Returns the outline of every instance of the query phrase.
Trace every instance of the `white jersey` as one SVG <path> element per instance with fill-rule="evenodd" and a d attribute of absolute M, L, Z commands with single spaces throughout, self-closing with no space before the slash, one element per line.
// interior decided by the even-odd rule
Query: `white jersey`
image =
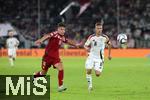
<path fill-rule="evenodd" d="M 85 46 L 89 46 L 90 48 L 89 57 L 95 58 L 98 59 L 102 59 L 100 60 L 104 61 L 104 51 L 106 42 L 108 42 L 108 38 L 107 40 L 108 37 L 105 35 L 103 35 L 97 36 L 93 34 L 94 35 L 90 35 L 85 44 Z"/>
<path fill-rule="evenodd" d="M 6 42 L 8 50 L 9 49 L 16 49 L 16 45 L 17 47 L 19 45 L 19 41 L 14 37 L 10 38 L 8 38 Z"/>

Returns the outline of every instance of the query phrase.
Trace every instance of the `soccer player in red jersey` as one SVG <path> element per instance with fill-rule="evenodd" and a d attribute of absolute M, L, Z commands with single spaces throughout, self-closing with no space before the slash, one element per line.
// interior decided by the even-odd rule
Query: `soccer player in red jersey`
<path fill-rule="evenodd" d="M 58 85 L 59 83 L 58 91 L 61 92 L 66 90 L 68 88 L 64 87 L 63 82 L 64 74 L 64 70 L 63 65 L 59 56 L 59 47 L 60 47 L 62 43 L 66 43 L 76 47 L 78 47 L 78 45 L 73 41 L 69 39 L 68 39 L 64 36 L 65 32 L 65 24 L 63 23 L 59 23 L 57 27 L 57 31 L 52 32 L 45 35 L 40 39 L 39 39 L 36 41 L 35 42 L 36 45 L 39 45 L 44 41 L 48 39 L 49 41 L 45 49 L 45 53 L 42 60 L 42 70 L 34 74 L 34 78 L 39 77 L 45 75 L 46 75 L 46 74 L 48 70 L 51 66 L 51 65 L 58 70 Z"/>

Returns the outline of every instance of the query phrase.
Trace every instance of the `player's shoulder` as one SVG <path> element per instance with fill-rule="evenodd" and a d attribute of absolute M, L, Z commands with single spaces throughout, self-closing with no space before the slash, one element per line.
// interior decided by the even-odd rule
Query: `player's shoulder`
<path fill-rule="evenodd" d="M 12 39 L 18 39 L 16 37 L 12 37 Z"/>
<path fill-rule="evenodd" d="M 56 31 L 52 31 L 54 32 L 47 33 L 51 36 L 53 36 L 59 33 Z"/>
<path fill-rule="evenodd" d="M 101 36 L 107 39 L 109 39 L 109 38 L 106 34 L 102 34 Z"/>
<path fill-rule="evenodd" d="M 7 38 L 7 41 L 11 41 L 13 39 L 11 38 Z"/>
<path fill-rule="evenodd" d="M 8 38 L 7 37 L 6 42 L 9 42 L 11 40 Z"/>
<path fill-rule="evenodd" d="M 12 40 L 17 41 L 15 40 L 19 40 L 15 37 L 13 37 Z"/>
<path fill-rule="evenodd" d="M 89 35 L 87 39 L 88 39 L 88 40 L 93 38 L 95 35 L 96 34 L 93 34 Z"/>
<path fill-rule="evenodd" d="M 10 40 L 10 38 L 5 39 L 8 40 Z"/>

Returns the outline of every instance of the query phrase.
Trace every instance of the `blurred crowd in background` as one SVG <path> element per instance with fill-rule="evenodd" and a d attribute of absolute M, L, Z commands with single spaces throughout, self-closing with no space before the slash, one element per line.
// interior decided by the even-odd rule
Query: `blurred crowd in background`
<path fill-rule="evenodd" d="M 112 42 L 114 48 L 118 48 L 117 40 L 117 36 L 119 33 L 123 33 L 127 34 L 128 38 L 128 48 L 150 48 L 150 0 L 74 0 L 74 1 L 79 3 L 73 6 L 65 13 L 60 17 L 59 14 L 69 3 L 73 1 L 73 0 L 0 0 L 0 24 L 8 24 L 12 25 L 18 34 L 16 36 L 20 41 L 20 48 L 35 48 L 34 41 L 36 40 L 45 34 L 55 30 L 57 23 L 63 21 L 66 23 L 67 29 L 66 35 L 70 38 L 74 40 L 79 43 L 86 39 L 87 36 L 94 33 L 94 20 L 100 17 L 104 19 L 104 26 L 103 33 L 109 36 Z M 78 13 L 82 4 L 87 2 L 91 2 L 90 3 L 86 10 L 78 17 Z M 0 36 L 0 48 L 4 48 L 6 39 L 8 36 Z M 41 48 L 45 47 L 46 42 L 42 44 Z"/>

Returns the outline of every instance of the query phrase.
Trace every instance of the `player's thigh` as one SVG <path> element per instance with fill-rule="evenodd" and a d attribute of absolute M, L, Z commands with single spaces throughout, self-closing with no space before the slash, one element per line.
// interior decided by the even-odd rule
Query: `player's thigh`
<path fill-rule="evenodd" d="M 61 62 L 59 62 L 55 64 L 54 67 L 55 67 L 59 70 L 63 70 L 64 68 L 63 67 L 63 63 Z"/>
<path fill-rule="evenodd" d="M 41 64 L 42 70 L 42 71 L 46 73 L 50 67 L 51 65 L 48 61 L 44 60 L 42 60 L 42 66 Z"/>
<path fill-rule="evenodd" d="M 86 60 L 85 65 L 86 70 L 89 70 L 93 68 L 94 64 L 93 59 L 88 57 Z"/>
<path fill-rule="evenodd" d="M 11 57 L 13 56 L 13 50 L 12 49 L 8 49 L 8 56 Z"/>
<path fill-rule="evenodd" d="M 63 64 L 60 59 L 61 58 L 56 58 L 58 59 L 53 59 L 53 66 L 59 70 L 63 70 L 64 68 L 63 69 Z"/>
<path fill-rule="evenodd" d="M 100 75 L 102 73 L 103 69 L 103 61 L 100 59 L 98 59 L 93 62 L 95 62 L 95 66 L 94 67 L 95 73 L 96 75 Z"/>
<path fill-rule="evenodd" d="M 92 74 L 92 69 L 86 69 L 86 74 Z"/>
<path fill-rule="evenodd" d="M 15 58 L 16 58 L 16 50 L 14 48 L 12 51 L 12 57 Z"/>

